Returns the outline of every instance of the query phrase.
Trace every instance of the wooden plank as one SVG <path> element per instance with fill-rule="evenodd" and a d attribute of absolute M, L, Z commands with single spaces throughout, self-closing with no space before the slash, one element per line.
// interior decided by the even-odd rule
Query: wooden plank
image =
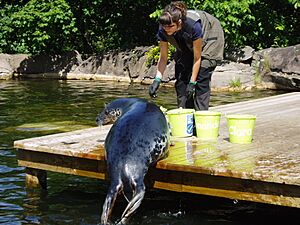
<path fill-rule="evenodd" d="M 83 170 L 70 168 L 59 166 L 51 165 L 43 163 L 27 162 L 29 161 L 18 160 L 18 165 L 21 166 L 31 169 L 37 169 L 41 170 L 54 172 L 81 176 L 87 177 L 100 179 L 104 180 L 108 178 L 106 173 L 98 172 L 94 172 Z M 46 185 L 40 185 L 40 182 L 35 179 L 37 178 L 28 177 L 29 179 L 28 181 L 26 177 L 26 186 L 33 187 L 37 187 L 41 186 L 45 189 L 46 189 Z M 26 176 L 27 176 L 31 176 L 26 171 Z"/>
<path fill-rule="evenodd" d="M 242 155 L 248 153 L 248 160 L 253 162 L 253 170 L 248 172 L 250 180 L 253 175 L 253 179 L 281 183 L 295 184 L 300 185 L 300 102 L 300 93 L 296 92 L 267 98 L 215 107 L 214 110 L 220 110 L 223 114 L 234 113 L 249 113 L 258 115 L 254 132 L 253 143 L 250 145 L 235 145 L 225 141 L 229 136 L 226 124 L 226 118 L 222 117 L 221 122 L 221 126 L 219 142 L 221 145 L 222 152 L 234 159 L 238 154 Z M 239 165 L 242 163 L 237 163 L 239 158 L 236 158 L 234 163 Z"/>
<path fill-rule="evenodd" d="M 184 172 L 161 170 L 154 171 L 151 171 L 150 175 L 155 182 L 151 185 L 155 188 L 179 192 L 186 192 L 227 198 L 240 200 L 244 200 L 278 205 L 285 206 L 296 207 L 300 208 L 300 196 L 299 187 L 292 185 L 278 184 L 241 179 L 218 176 L 214 176 L 203 174 L 199 174 Z"/>
<path fill-rule="evenodd" d="M 285 206 L 300 207 L 300 196 L 299 189 L 292 185 L 285 185 L 262 182 L 258 183 L 254 181 L 216 176 L 212 176 L 204 174 L 198 174 L 191 172 L 172 171 L 153 168 L 151 168 L 147 177 L 147 186 L 171 191 L 195 193 L 241 200 L 247 200 Z M 85 160 L 73 157 L 57 155 L 51 157 L 50 161 L 48 153 L 38 153 L 30 151 L 25 151 L 21 150 L 19 154 L 19 165 L 31 168 L 35 168 L 39 171 L 45 170 L 49 171 L 83 176 L 101 179 L 107 179 L 106 167 L 103 163 L 103 161 L 89 159 Z M 31 171 L 35 170 L 29 169 Z"/>
<path fill-rule="evenodd" d="M 69 156 L 42 152 L 38 152 L 19 149 L 18 152 L 18 164 L 25 167 L 51 171 L 56 172 L 77 175 L 96 178 L 103 179 L 107 179 L 106 166 L 106 161 L 86 158 L 76 157 Z"/>
<path fill-rule="evenodd" d="M 291 149 L 289 151 L 273 152 L 273 147 L 261 149 L 259 144 L 253 145 L 239 145 L 222 146 L 220 149 L 218 144 L 203 142 L 200 141 L 189 144 L 176 142 L 175 145 L 170 148 L 170 156 L 157 164 L 157 168 L 172 170 L 182 171 L 232 177 L 271 182 L 300 185 L 300 176 L 299 171 L 300 167 L 299 148 Z M 295 136 L 300 138 L 298 134 Z M 175 147 L 179 145 L 180 147 Z"/>
<path fill-rule="evenodd" d="M 19 149 L 23 149 L 54 154 L 86 158 L 103 160 L 105 159 L 104 146 L 103 148 L 105 138 L 111 126 L 110 124 L 109 126 L 89 128 L 70 132 L 62 133 L 55 134 L 21 140 L 14 141 L 14 147 Z"/>

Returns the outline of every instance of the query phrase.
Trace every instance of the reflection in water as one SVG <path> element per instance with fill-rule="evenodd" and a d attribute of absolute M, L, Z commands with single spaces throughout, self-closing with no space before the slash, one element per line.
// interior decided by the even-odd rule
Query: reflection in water
<path fill-rule="evenodd" d="M 169 152 L 168 159 L 167 157 L 168 162 L 173 163 L 173 162 L 177 164 L 186 165 L 193 164 L 192 154 L 192 150 L 193 146 L 192 147 L 192 142 L 176 140 L 171 144 L 173 145 L 171 150 Z"/>
<path fill-rule="evenodd" d="M 95 116 L 104 108 L 104 103 L 120 97 L 142 97 L 148 99 L 148 85 L 130 84 L 96 81 L 68 81 L 46 80 L 28 80 L 24 81 L 0 81 L 0 224 L 6 225 L 33 224 L 78 224 L 83 225 L 99 223 L 101 209 L 107 189 L 107 182 L 81 177 L 48 172 L 48 191 L 44 192 L 38 189 L 25 189 L 24 184 L 25 177 L 24 168 L 18 167 L 16 159 L 16 151 L 13 147 L 13 141 L 21 139 L 95 126 Z M 243 202 L 235 204 L 230 200 L 189 194 L 152 190 L 147 190 L 145 198 L 137 213 L 129 224 L 134 225 L 142 224 L 157 225 L 204 225 L 229 224 L 233 225 L 264 224 L 258 219 L 261 214 L 269 222 L 273 220 L 279 222 L 279 216 L 284 219 L 292 217 L 297 221 L 297 215 L 293 209 L 283 209 L 279 207 Z M 212 145 L 202 143 L 194 144 L 186 144 L 184 151 L 177 153 L 186 155 L 185 162 L 189 164 L 200 164 L 207 167 L 213 162 L 218 163 L 218 157 L 226 157 Z M 211 100 L 211 106 L 227 103 L 279 94 L 279 92 L 265 92 L 260 91 L 248 93 L 213 93 Z M 161 87 L 158 98 L 153 100 L 157 104 L 169 109 L 176 108 L 176 96 L 174 88 Z M 115 219 L 120 217 L 117 212 L 121 213 L 126 204 L 125 200 L 117 200 Z M 228 153 L 227 158 L 235 157 L 235 154 Z M 173 160 L 177 160 L 175 154 Z M 242 160 L 239 155 L 238 161 Z M 172 159 L 172 152 L 169 158 Z"/>
<path fill-rule="evenodd" d="M 231 151 L 226 152 L 227 159 L 228 163 L 227 168 L 231 170 L 236 171 L 253 172 L 255 168 L 255 163 L 256 161 L 254 157 L 255 156 L 257 155 L 255 148 L 251 148 L 251 146 L 244 144 L 246 145 L 236 145 L 235 148 L 233 144 L 233 147 L 229 150 Z"/>
<path fill-rule="evenodd" d="M 221 166 L 222 160 L 222 153 L 217 147 L 215 142 L 210 142 L 198 141 L 197 146 L 196 144 L 194 150 L 193 148 L 193 153 L 194 165 L 204 167 L 212 167 L 218 168 Z"/>

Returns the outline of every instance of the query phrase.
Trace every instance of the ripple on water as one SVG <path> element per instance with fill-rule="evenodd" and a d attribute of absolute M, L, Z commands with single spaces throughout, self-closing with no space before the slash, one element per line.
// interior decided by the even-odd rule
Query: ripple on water
<path fill-rule="evenodd" d="M 3 174 L 13 172 L 21 171 L 25 168 L 21 167 L 11 167 L 4 165 L 0 165 L 0 174 Z"/>
<path fill-rule="evenodd" d="M 1 211 L 21 211 L 24 209 L 21 206 L 14 204 L 2 201 L 0 201 L 0 207 Z"/>
<path fill-rule="evenodd" d="M 0 220 L 1 225 L 20 225 L 22 224 L 20 220 L 17 216 L 13 215 L 4 215 L 6 216 L 2 216 L 1 215 Z"/>
<path fill-rule="evenodd" d="M 23 178 L 24 175 L 22 175 L 22 177 L 18 175 L 17 177 L 5 177 L 0 179 L 0 183 L 4 183 L 17 182 L 23 182 L 24 179 Z"/>
<path fill-rule="evenodd" d="M 13 157 L 17 156 L 14 154 L 9 150 L 5 149 L 1 149 L 1 146 L 0 148 L 0 156 L 9 157 Z"/>
<path fill-rule="evenodd" d="M 5 198 L 7 195 L 7 193 L 5 193 L 3 192 L 10 191 L 16 191 L 16 190 L 21 188 L 21 187 L 12 183 L 8 183 L 10 184 L 0 184 L 0 191 L 2 192 L 0 196 L 3 194 L 5 194 Z M 9 192 L 8 194 L 12 194 L 14 192 Z"/>

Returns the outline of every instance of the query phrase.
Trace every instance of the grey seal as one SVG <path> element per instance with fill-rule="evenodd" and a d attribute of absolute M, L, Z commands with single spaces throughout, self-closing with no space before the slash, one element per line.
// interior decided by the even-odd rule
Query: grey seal
<path fill-rule="evenodd" d="M 107 169 L 110 180 L 110 184 L 105 201 L 103 205 L 103 209 L 101 217 L 101 224 L 105 225 L 109 224 L 113 207 L 118 194 L 122 192 L 128 201 L 128 204 L 123 213 L 120 220 L 117 224 L 126 224 L 132 215 L 140 205 L 145 195 L 145 189 L 144 178 L 149 168 L 159 160 L 167 156 L 170 143 L 170 139 L 169 128 L 165 116 L 158 106 L 144 99 L 138 98 L 121 98 L 115 100 L 108 104 L 102 112 L 97 116 L 96 121 L 98 125 L 113 124 L 105 140 L 105 148 L 107 163 Z"/>

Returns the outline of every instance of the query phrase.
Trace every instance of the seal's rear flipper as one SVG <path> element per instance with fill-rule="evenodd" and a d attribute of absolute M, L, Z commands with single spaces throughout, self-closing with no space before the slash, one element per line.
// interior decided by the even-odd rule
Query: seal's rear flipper
<path fill-rule="evenodd" d="M 103 205 L 103 209 L 101 217 L 101 225 L 107 225 L 109 224 L 109 220 L 111 216 L 112 210 L 114 206 L 114 204 L 118 194 L 120 191 L 122 187 L 122 185 L 120 184 L 118 185 L 111 185 L 108 191 L 105 201 Z"/>
<path fill-rule="evenodd" d="M 121 220 L 117 225 L 121 225 L 126 224 L 126 223 L 128 220 L 140 205 L 144 197 L 145 193 L 145 186 L 143 182 L 140 184 L 135 186 L 135 192 L 132 199 L 131 200 L 128 204 L 122 215 Z"/>

